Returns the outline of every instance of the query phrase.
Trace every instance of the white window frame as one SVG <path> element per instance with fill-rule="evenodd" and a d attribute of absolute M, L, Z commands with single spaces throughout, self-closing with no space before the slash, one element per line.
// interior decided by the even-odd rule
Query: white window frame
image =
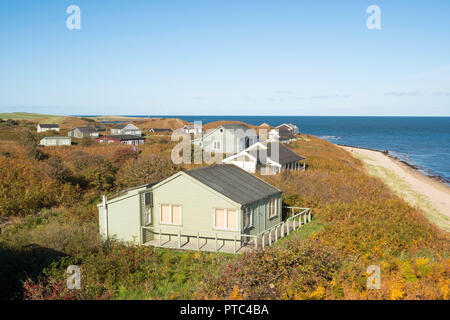
<path fill-rule="evenodd" d="M 243 223 L 244 229 L 248 228 L 253 226 L 253 209 L 252 211 L 250 207 L 245 207 L 243 210 Z M 244 222 L 244 217 L 246 217 L 247 215 L 247 220 L 245 224 Z"/>
<path fill-rule="evenodd" d="M 277 203 L 278 205 L 278 199 L 274 198 L 273 198 L 271 199 L 270 199 L 268 204 L 269 210 L 269 219 L 273 218 L 277 216 L 278 216 L 278 208 Z M 271 208 L 273 204 L 273 213 L 271 209 Z"/>
<path fill-rule="evenodd" d="M 214 208 L 213 211 L 213 228 L 214 230 L 229 231 L 238 231 L 239 229 L 239 210 L 235 209 L 228 209 L 218 208 Z M 228 224 L 228 211 L 235 211 L 236 213 L 236 229 L 229 229 L 225 227 L 224 228 L 220 228 L 216 227 L 216 223 L 215 219 L 216 215 L 216 210 L 224 210 L 225 214 L 225 220 L 224 218 L 225 224 L 226 227 Z"/>
<path fill-rule="evenodd" d="M 213 150 L 218 151 L 216 150 L 221 150 L 221 141 L 219 140 L 214 140 L 213 143 Z M 216 142 L 218 145 L 218 147 L 216 147 Z"/>
<path fill-rule="evenodd" d="M 165 225 L 182 226 L 183 220 L 183 209 L 182 205 L 174 204 L 160 203 L 159 206 L 159 224 L 161 225 Z M 170 209 L 170 223 L 162 222 L 162 205 L 169 205 Z M 173 215 L 172 206 L 179 206 L 180 208 L 180 219 L 181 223 L 179 224 L 177 224 L 173 223 Z"/>

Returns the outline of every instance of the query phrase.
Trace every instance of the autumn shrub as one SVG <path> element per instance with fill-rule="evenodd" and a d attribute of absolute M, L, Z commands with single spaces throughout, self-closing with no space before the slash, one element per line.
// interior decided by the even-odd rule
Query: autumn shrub
<path fill-rule="evenodd" d="M 81 140 L 80 145 L 83 147 L 88 147 L 93 145 L 97 142 L 90 137 L 83 137 Z"/>
<path fill-rule="evenodd" d="M 20 132 L 19 137 L 19 143 L 27 147 L 32 147 L 37 146 L 38 142 L 38 140 L 35 134 L 28 130 L 24 130 Z"/>
<path fill-rule="evenodd" d="M 170 176 L 181 169 L 178 166 L 174 165 L 170 158 L 156 155 L 144 155 L 136 159 L 129 160 L 120 167 L 117 176 L 118 185 L 122 188 L 127 188 L 150 183 L 162 180 Z"/>
<path fill-rule="evenodd" d="M 112 160 L 115 164 L 120 165 L 121 165 L 128 160 L 133 159 L 137 159 L 138 153 L 130 148 L 122 148 L 117 150 L 116 150 L 112 156 Z"/>
<path fill-rule="evenodd" d="M 76 151 L 71 153 L 69 165 L 74 173 L 74 175 L 80 185 L 83 189 L 90 188 L 100 191 L 104 191 L 113 190 L 115 183 L 117 169 L 109 159 L 101 155 L 87 153 L 80 151 Z"/>
<path fill-rule="evenodd" d="M 76 198 L 77 189 L 66 184 L 62 185 L 58 184 L 44 172 L 43 164 L 32 160 L 16 159 L 0 156 L 0 216 L 24 216 L 24 215 L 37 212 L 43 208 L 49 208 L 64 203 L 69 203 Z"/>
<path fill-rule="evenodd" d="M 61 158 L 57 157 L 52 157 L 45 162 L 45 168 L 47 175 L 59 183 L 62 184 L 73 181 L 73 174 Z"/>
<path fill-rule="evenodd" d="M 269 248 L 263 251 L 255 251 L 243 254 L 236 262 L 222 266 L 218 273 L 207 277 L 202 288 L 204 297 L 211 297 L 223 299 L 230 298 L 235 288 L 239 288 L 239 294 L 246 299 L 303 299 L 314 298 L 313 293 L 320 286 L 325 286 L 330 282 L 343 261 L 336 250 L 317 241 L 311 241 L 299 241 L 285 242 L 285 246 Z"/>
<path fill-rule="evenodd" d="M 31 145 L 30 144 L 27 148 L 27 155 L 29 159 L 34 160 L 44 160 L 48 158 L 48 155 L 44 152 L 43 152 L 41 148 Z"/>

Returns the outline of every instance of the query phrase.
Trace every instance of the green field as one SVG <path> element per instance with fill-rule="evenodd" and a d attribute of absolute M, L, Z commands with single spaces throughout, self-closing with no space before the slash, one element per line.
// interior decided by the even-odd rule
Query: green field
<path fill-rule="evenodd" d="M 58 118 L 63 117 L 65 116 L 51 115 L 41 114 L 35 113 L 19 112 L 15 112 L 13 113 L 0 113 L 0 118 L 5 120 L 9 119 L 16 120 L 30 120 L 42 118 Z"/>

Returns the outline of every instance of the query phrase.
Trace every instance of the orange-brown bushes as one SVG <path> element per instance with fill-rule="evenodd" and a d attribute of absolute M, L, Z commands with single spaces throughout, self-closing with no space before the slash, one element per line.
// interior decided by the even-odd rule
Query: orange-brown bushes
<path fill-rule="evenodd" d="M 48 208 L 69 202 L 76 197 L 76 190 L 67 184 L 59 185 L 44 172 L 43 164 L 36 161 L 12 158 L 0 156 L 0 216 L 15 215 L 22 216 L 26 214 L 35 213 L 43 208 Z"/>
<path fill-rule="evenodd" d="M 174 165 L 169 158 L 153 155 L 144 155 L 136 159 L 132 159 L 123 164 L 119 170 L 117 177 L 119 186 L 122 188 L 126 188 L 160 181 L 180 170 L 178 166 Z"/>
<path fill-rule="evenodd" d="M 329 246 L 325 246 L 315 241 L 298 241 L 285 242 L 283 246 L 265 249 L 265 251 L 256 251 L 245 254 L 235 263 L 224 266 L 219 273 L 212 276 L 205 282 L 202 288 L 203 297 L 210 297 L 222 299 L 230 296 L 234 288 L 239 287 L 241 296 L 247 299 L 297 299 L 320 298 L 316 288 L 327 286 L 342 263 L 342 259 L 336 250 Z"/>
<path fill-rule="evenodd" d="M 314 219 L 325 222 L 327 227 L 313 234 L 304 243 L 286 240 L 281 247 L 258 254 L 246 254 L 237 262 L 220 270 L 221 278 L 209 277 L 199 295 L 204 297 L 228 298 L 239 287 L 239 294 L 249 298 L 293 299 L 449 299 L 449 274 L 450 270 L 448 261 L 449 246 L 448 235 L 429 222 L 420 210 L 413 208 L 395 195 L 379 180 L 365 173 L 361 163 L 346 152 L 328 142 L 312 137 L 304 137 L 298 142 L 292 143 L 288 146 L 307 159 L 307 172 L 288 171 L 276 176 L 261 176 L 265 180 L 284 191 L 283 200 L 287 205 L 313 208 Z M 381 290 L 368 290 L 366 284 L 367 279 L 366 268 L 372 264 L 380 265 L 382 278 Z M 305 246 L 315 254 L 307 255 L 300 265 L 297 261 L 300 250 L 304 250 Z M 429 261 L 419 268 L 416 263 L 425 251 Z M 319 262 L 326 273 L 315 276 L 314 266 Z M 339 263 L 330 265 L 320 254 L 328 250 L 328 258 Z M 276 262 L 285 257 L 283 264 Z M 310 266 L 313 270 L 303 267 Z M 422 270 L 429 270 L 426 274 Z"/>

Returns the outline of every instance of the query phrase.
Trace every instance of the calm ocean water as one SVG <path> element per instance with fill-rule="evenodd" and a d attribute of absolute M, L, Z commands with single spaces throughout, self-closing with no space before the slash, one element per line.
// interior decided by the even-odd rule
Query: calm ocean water
<path fill-rule="evenodd" d="M 426 174 L 441 177 L 450 185 L 450 117 L 334 117 L 294 116 L 181 116 L 163 116 L 167 117 L 176 117 L 191 122 L 195 120 L 200 120 L 204 123 L 220 120 L 239 120 L 250 124 L 257 125 L 265 122 L 273 126 L 287 122 L 295 124 L 299 127 L 301 132 L 324 138 L 334 143 L 370 148 L 380 150 L 387 150 L 393 155 L 417 167 Z"/>

